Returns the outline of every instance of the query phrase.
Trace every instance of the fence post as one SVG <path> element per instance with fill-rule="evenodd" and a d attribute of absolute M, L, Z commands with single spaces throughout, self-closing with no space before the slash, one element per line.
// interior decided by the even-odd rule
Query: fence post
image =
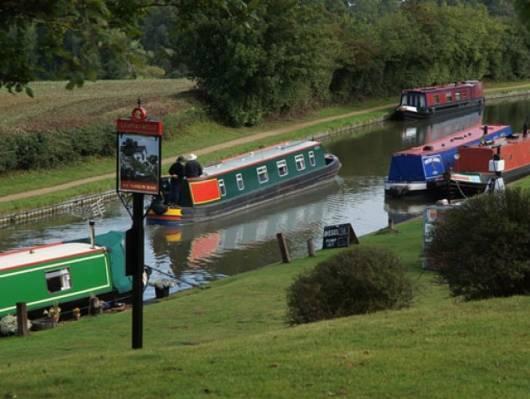
<path fill-rule="evenodd" d="M 315 251 L 314 244 L 312 239 L 308 239 L 307 242 L 308 255 L 311 257 L 314 257 L 315 255 Z"/>
<path fill-rule="evenodd" d="M 18 302 L 17 304 L 16 302 L 17 318 L 17 335 L 20 336 L 27 336 L 29 335 L 28 328 L 27 307 L 26 303 Z"/>
<path fill-rule="evenodd" d="M 277 233 L 277 238 L 280 249 L 281 254 L 283 263 L 288 263 L 291 261 L 289 253 L 284 235 L 281 233 Z"/>

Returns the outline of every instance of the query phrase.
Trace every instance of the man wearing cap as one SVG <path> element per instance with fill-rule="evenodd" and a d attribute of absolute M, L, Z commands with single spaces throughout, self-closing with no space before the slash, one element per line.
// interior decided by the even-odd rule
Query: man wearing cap
<path fill-rule="evenodd" d="M 202 175 L 203 171 L 202 167 L 198 161 L 197 160 L 197 156 L 194 154 L 189 154 L 187 157 L 185 166 L 184 171 L 184 175 L 188 178 L 198 177 Z"/>

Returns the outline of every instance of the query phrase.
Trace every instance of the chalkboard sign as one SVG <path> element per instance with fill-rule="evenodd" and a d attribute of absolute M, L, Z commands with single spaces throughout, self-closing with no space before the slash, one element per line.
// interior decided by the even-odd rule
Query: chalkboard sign
<path fill-rule="evenodd" d="M 350 223 L 334 225 L 324 227 L 323 244 L 323 249 L 346 247 L 353 243 L 358 244 L 359 242 L 352 227 Z"/>

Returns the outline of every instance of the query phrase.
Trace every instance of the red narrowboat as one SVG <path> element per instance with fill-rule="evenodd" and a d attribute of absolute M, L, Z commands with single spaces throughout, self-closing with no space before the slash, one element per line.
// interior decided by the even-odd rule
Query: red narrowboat
<path fill-rule="evenodd" d="M 401 94 L 401 101 L 395 112 L 397 118 L 402 119 L 422 119 L 435 117 L 450 116 L 481 108 L 484 103 L 483 87 L 481 82 L 476 80 L 466 81 L 437 86 L 418 88 L 403 90 Z"/>
<path fill-rule="evenodd" d="M 486 191 L 489 185 L 495 182 L 494 177 L 502 176 L 505 183 L 510 182 L 530 174 L 530 139 L 525 128 L 523 134 L 515 134 L 489 141 L 473 146 L 465 146 L 460 148 L 454 166 L 454 170 L 451 174 L 451 185 L 457 189 L 457 194 L 464 195 L 470 195 Z M 500 164 L 500 169 L 495 166 Z"/>

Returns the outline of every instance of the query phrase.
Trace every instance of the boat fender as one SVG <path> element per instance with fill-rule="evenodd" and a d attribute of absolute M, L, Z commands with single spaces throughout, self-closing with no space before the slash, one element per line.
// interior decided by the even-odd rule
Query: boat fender
<path fill-rule="evenodd" d="M 168 209 L 168 207 L 163 201 L 160 197 L 154 198 L 151 204 L 151 208 L 157 215 L 161 215 L 165 213 Z"/>

